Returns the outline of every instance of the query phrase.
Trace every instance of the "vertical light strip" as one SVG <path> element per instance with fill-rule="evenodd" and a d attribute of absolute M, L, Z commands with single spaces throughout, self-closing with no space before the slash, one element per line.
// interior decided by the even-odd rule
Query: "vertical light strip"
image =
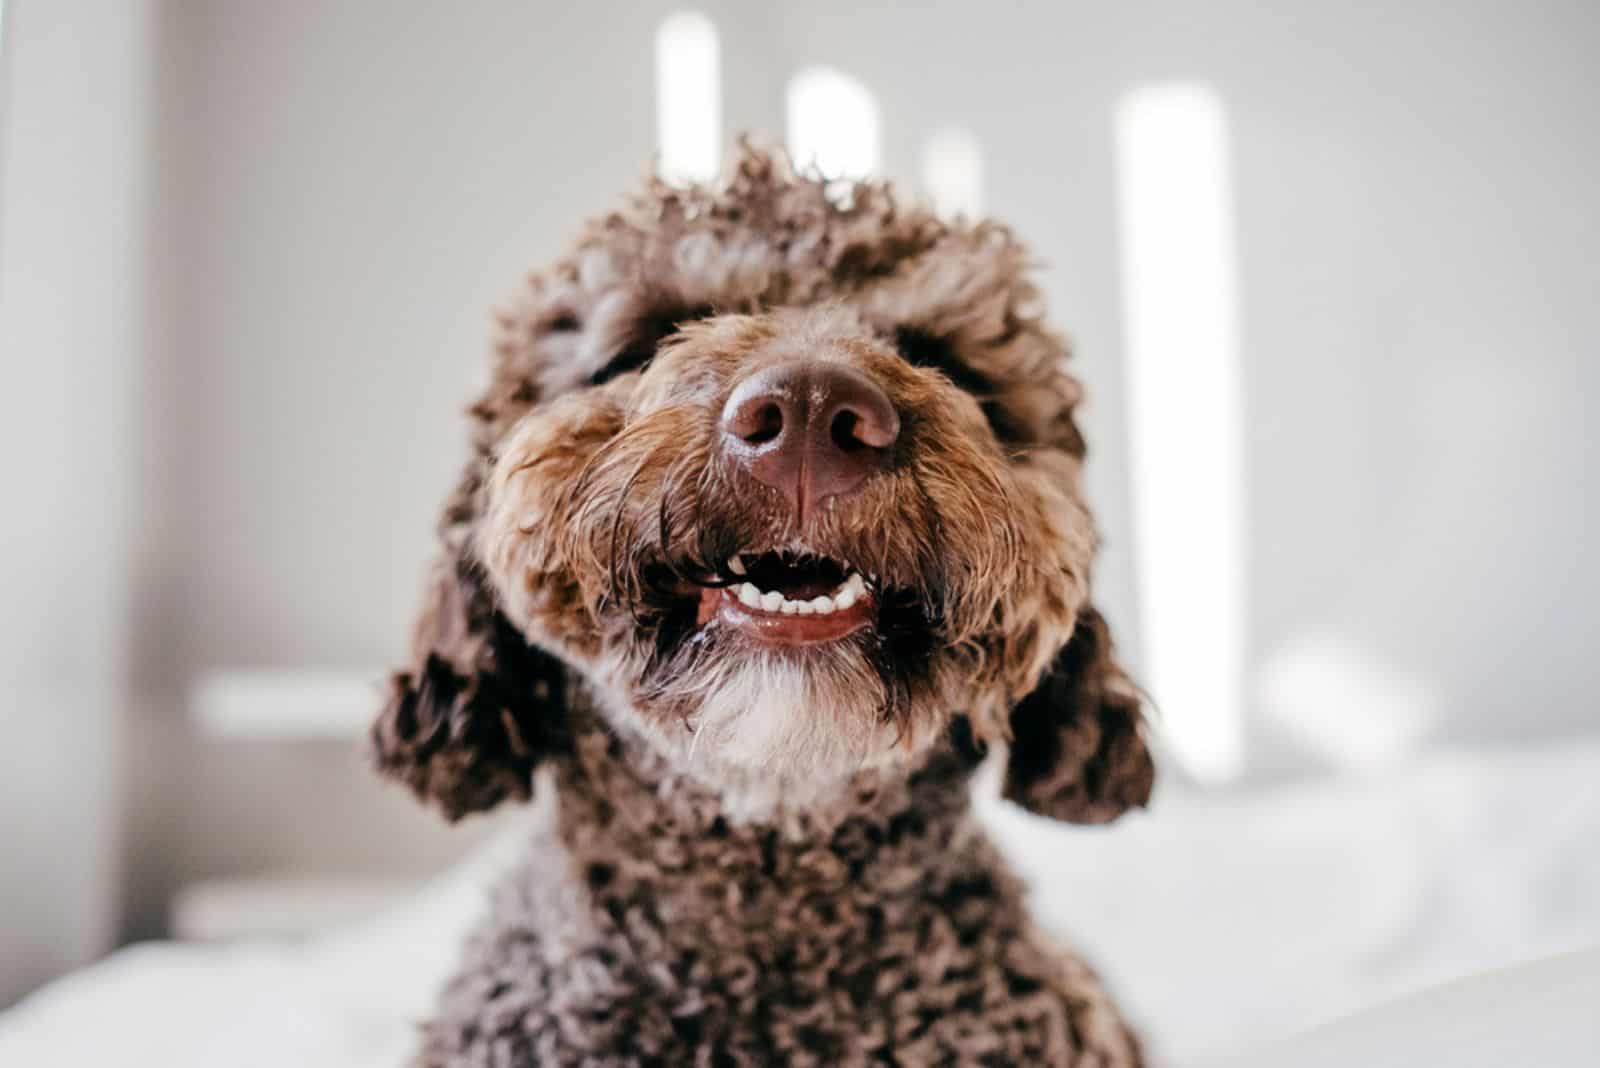
<path fill-rule="evenodd" d="M 799 167 L 815 165 L 827 178 L 860 178 L 877 172 L 880 155 L 878 106 L 872 93 L 861 81 L 831 68 L 815 66 L 802 69 L 791 78 L 787 92 L 787 139 L 790 155 Z"/>
<path fill-rule="evenodd" d="M 1240 368 L 1231 185 L 1224 111 L 1216 92 L 1202 86 L 1176 85 L 1139 89 L 1120 102 L 1115 120 L 1123 301 L 1135 519 L 1146 682 L 1162 713 L 1163 728 L 1188 769 L 1199 778 L 1218 782 L 1237 774 L 1242 758 L 1242 692 L 1244 603 Z"/>
<path fill-rule="evenodd" d="M 5 179 L 7 168 L 7 126 L 6 119 L 11 81 L 8 70 L 7 33 L 7 0 L 0 0 L 0 300 L 4 299 L 4 276 L 5 222 L 8 208 L 5 195 Z"/>
<path fill-rule="evenodd" d="M 945 127 L 934 134 L 925 144 L 922 159 L 922 179 L 938 213 L 947 218 L 958 216 L 975 218 L 982 213 L 983 189 L 983 162 L 981 148 L 977 139 L 969 130 L 959 127 Z"/>
<path fill-rule="evenodd" d="M 670 181 L 704 181 L 715 177 L 720 166 L 721 117 L 719 44 L 716 28 L 710 19 L 697 11 L 680 11 L 665 18 L 658 27 L 655 44 L 657 123 L 660 176 Z"/>

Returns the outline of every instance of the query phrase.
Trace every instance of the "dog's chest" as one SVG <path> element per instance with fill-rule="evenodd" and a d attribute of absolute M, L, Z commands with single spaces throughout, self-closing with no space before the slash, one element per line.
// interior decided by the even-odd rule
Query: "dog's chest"
<path fill-rule="evenodd" d="M 835 853 L 796 858 L 809 876 L 776 879 L 759 869 L 697 869 L 691 884 L 593 857 L 577 858 L 564 874 L 547 870 L 524 890 L 517 917 L 503 907 L 471 951 L 465 987 L 452 987 L 443 1016 L 429 1031 L 434 1064 L 457 1064 L 473 1048 L 494 1063 L 541 1065 L 1000 1065 L 1089 1063 L 1127 1064 L 1125 1031 L 1090 973 L 1072 961 L 1055 957 L 1031 937 L 1015 888 L 1001 868 L 965 862 L 940 868 L 857 871 Z"/>

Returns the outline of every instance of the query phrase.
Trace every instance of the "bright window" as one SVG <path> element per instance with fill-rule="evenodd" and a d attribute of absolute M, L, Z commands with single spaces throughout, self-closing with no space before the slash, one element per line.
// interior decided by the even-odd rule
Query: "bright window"
<path fill-rule="evenodd" d="M 922 160 L 923 185 L 932 199 L 936 210 L 945 217 L 962 216 L 973 218 L 981 214 L 983 209 L 983 162 L 981 148 L 975 135 L 965 128 L 951 126 L 938 131 L 925 143 Z"/>
<path fill-rule="evenodd" d="M 1220 781 L 1238 772 L 1243 750 L 1241 694 L 1244 594 L 1240 375 L 1233 217 L 1225 113 L 1217 94 L 1204 86 L 1176 85 L 1140 89 L 1124 99 L 1115 113 L 1116 154 L 1135 530 L 1146 682 L 1161 711 L 1163 727 L 1182 760 L 1197 777 Z"/>
<path fill-rule="evenodd" d="M 715 26 L 707 16 L 695 11 L 679 11 L 662 20 L 656 35 L 656 89 L 659 171 L 668 181 L 702 181 L 714 178 L 720 166 L 722 129 L 719 43 Z"/>
<path fill-rule="evenodd" d="M 816 66 L 801 69 L 790 81 L 787 93 L 787 132 L 789 152 L 799 167 L 814 165 L 828 178 L 859 178 L 877 172 L 880 161 L 880 128 L 878 106 L 872 93 L 861 81 L 831 68 Z"/>

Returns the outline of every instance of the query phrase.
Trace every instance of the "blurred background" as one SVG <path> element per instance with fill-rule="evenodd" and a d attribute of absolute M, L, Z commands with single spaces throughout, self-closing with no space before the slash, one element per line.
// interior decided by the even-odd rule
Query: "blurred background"
<path fill-rule="evenodd" d="M 649 171 L 706 178 L 746 130 L 836 174 L 880 174 L 945 211 L 996 214 L 1031 242 L 1053 321 L 1070 335 L 1090 394 L 1091 492 L 1107 543 L 1096 584 L 1130 662 L 1161 705 L 1168 773 L 1155 811 L 1103 832 L 1056 828 L 986 805 L 1050 925 L 1085 946 L 1166 1050 L 1197 1055 L 1302 1026 L 1437 979 L 1600 940 L 1600 672 L 1594 641 L 1600 357 L 1600 8 L 1589 0 L 1093 4 L 740 0 L 541 2 L 0 0 L 0 955 L 0 1006 L 133 940 L 228 942 L 328 930 L 397 907 L 496 830 L 491 820 L 448 829 L 364 769 L 357 747 L 382 670 L 403 653 L 439 506 L 465 452 L 462 409 L 487 361 L 489 309 Z"/>

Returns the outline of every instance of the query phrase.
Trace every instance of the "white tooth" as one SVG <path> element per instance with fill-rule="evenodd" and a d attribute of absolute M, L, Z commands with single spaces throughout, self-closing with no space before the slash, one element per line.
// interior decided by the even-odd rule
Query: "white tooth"
<path fill-rule="evenodd" d="M 797 613 L 801 615 L 809 615 L 814 613 L 815 609 L 811 601 L 795 602 Z"/>
<path fill-rule="evenodd" d="M 865 592 L 864 582 L 857 573 L 852 573 L 848 578 L 839 584 L 834 590 L 833 595 L 836 600 L 843 592 L 853 590 L 858 597 Z"/>
<path fill-rule="evenodd" d="M 743 576 L 747 574 L 745 566 L 739 556 L 735 555 L 729 559 L 728 564 L 729 570 L 734 574 Z"/>
<path fill-rule="evenodd" d="M 835 609 L 835 603 L 829 596 L 823 595 L 815 598 L 810 602 L 814 610 L 818 614 L 831 614 Z"/>
<path fill-rule="evenodd" d="M 761 606 L 762 600 L 761 592 L 753 584 L 746 582 L 739 587 L 738 594 L 739 600 L 745 605 L 752 608 Z"/>
<path fill-rule="evenodd" d="M 785 598 L 780 605 L 780 612 L 783 614 L 796 614 L 799 607 L 799 603 L 795 601 Z"/>
<path fill-rule="evenodd" d="M 852 586 L 847 585 L 843 590 L 833 596 L 834 601 L 837 608 L 842 610 L 847 609 L 856 603 L 859 595 L 856 589 Z"/>
<path fill-rule="evenodd" d="M 784 599 L 781 593 L 775 592 L 765 592 L 761 598 L 761 607 L 768 612 L 774 612 L 779 610 L 782 604 Z"/>

